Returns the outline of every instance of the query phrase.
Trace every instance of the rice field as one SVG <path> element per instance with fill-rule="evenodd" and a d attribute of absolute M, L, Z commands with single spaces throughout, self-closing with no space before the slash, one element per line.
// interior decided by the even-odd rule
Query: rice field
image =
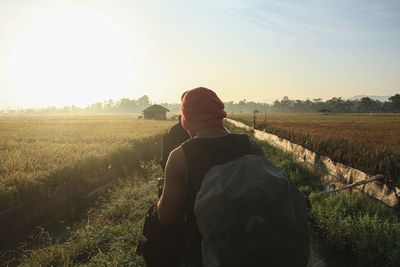
<path fill-rule="evenodd" d="M 133 143 L 147 137 L 164 132 L 176 122 L 172 121 L 137 120 L 129 116 L 70 116 L 32 117 L 0 117 L 0 210 L 27 200 L 36 195 L 57 186 L 60 180 L 73 179 L 77 177 L 95 175 L 111 167 L 107 159 L 111 154 L 131 147 Z"/>
<path fill-rule="evenodd" d="M 400 178 L 400 115 L 396 114 L 331 114 L 327 115 L 317 114 L 272 114 L 257 114 L 256 119 L 256 128 L 271 133 L 307 148 L 321 155 L 327 156 L 338 162 L 348 165 L 366 172 L 370 174 L 383 174 L 393 179 Z M 253 125 L 253 114 L 232 114 L 231 118 L 245 123 L 249 125 Z"/>
<path fill-rule="evenodd" d="M 1 152 L 2 167 L 1 178 L 2 195 L 17 202 L 27 200 L 42 188 L 50 188 L 58 185 L 57 181 L 68 179 L 81 179 L 82 175 L 100 175 L 103 170 L 115 165 L 140 164 L 131 169 L 142 169 L 144 172 L 128 173 L 128 179 L 122 180 L 100 198 L 100 203 L 95 205 L 74 224 L 67 224 L 65 229 L 60 233 L 52 233 L 44 229 L 19 245 L 15 250 L 0 253 L 0 265 L 45 266 L 98 266 L 102 265 L 119 266 L 144 266 L 143 259 L 135 254 L 135 247 L 140 234 L 144 215 L 149 206 L 157 200 L 156 178 L 162 175 L 157 159 L 161 152 L 160 138 L 148 138 L 163 132 L 175 123 L 174 121 L 152 121 L 136 120 L 126 116 L 116 117 L 95 117 L 62 117 L 0 118 Z M 285 171 L 309 200 L 310 208 L 310 216 L 314 231 L 324 236 L 332 247 L 343 252 L 346 264 L 355 262 L 361 266 L 395 266 L 398 261 L 399 237 L 399 216 L 394 211 L 364 196 L 339 194 L 330 196 L 317 194 L 323 188 L 319 177 L 303 166 L 295 162 L 291 156 L 267 144 L 262 144 L 267 159 Z M 285 115 L 277 114 L 267 118 L 267 128 L 274 125 L 286 125 L 286 129 L 289 133 L 293 122 L 301 123 L 301 115 Z M 345 266 L 330 263 L 331 259 L 318 255 L 309 266 Z M 328 126 L 338 122 L 338 118 L 323 116 L 319 123 Z M 347 125 L 361 123 L 366 117 L 359 118 L 349 117 Z M 261 129 L 264 117 L 259 114 L 257 127 Z M 249 123 L 249 115 L 234 118 Z M 311 127 L 312 118 L 318 119 L 318 114 L 309 117 Z M 318 132 L 318 126 L 306 133 Z M 13 187 L 12 193 L 3 189 Z M 22 197 L 26 192 L 31 195 Z M 382 246 L 385 250 L 379 251 Z"/>

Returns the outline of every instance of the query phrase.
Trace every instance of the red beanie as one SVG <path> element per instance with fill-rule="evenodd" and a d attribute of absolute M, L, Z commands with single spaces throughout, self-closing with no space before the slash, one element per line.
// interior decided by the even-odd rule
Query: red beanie
<path fill-rule="evenodd" d="M 214 127 L 223 126 L 223 120 L 226 116 L 226 112 L 224 110 L 224 105 L 218 97 L 215 92 L 209 89 L 202 87 L 200 87 L 187 91 L 182 100 L 181 109 L 181 120 L 183 127 L 193 132 L 196 132 L 202 129 L 207 128 Z"/>

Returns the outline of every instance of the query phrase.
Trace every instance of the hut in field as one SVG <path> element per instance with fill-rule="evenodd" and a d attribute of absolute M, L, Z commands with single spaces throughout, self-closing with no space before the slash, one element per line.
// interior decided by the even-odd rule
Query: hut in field
<path fill-rule="evenodd" d="M 322 109 L 318 111 L 320 114 L 327 114 L 331 113 L 331 110 L 329 109 Z"/>
<path fill-rule="evenodd" d="M 161 120 L 165 120 L 166 118 L 166 114 L 169 110 L 166 108 L 160 105 L 155 104 L 143 110 L 143 115 L 144 119 L 150 119 Z"/>

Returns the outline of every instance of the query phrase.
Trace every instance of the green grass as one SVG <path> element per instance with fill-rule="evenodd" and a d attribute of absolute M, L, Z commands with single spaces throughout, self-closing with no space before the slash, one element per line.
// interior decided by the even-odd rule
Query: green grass
<path fill-rule="evenodd" d="M 277 167 L 285 171 L 298 187 L 301 192 L 308 196 L 311 192 L 323 190 L 323 185 L 318 174 L 311 172 L 309 168 L 304 165 L 298 164 L 290 153 L 284 152 L 266 143 L 257 140 L 251 136 L 252 139 L 259 143 L 262 147 L 266 158 L 273 164 Z M 249 134 L 248 132 L 242 129 L 235 127 L 229 123 L 227 126 L 230 131 L 237 133 L 244 133 Z"/>
<path fill-rule="evenodd" d="M 349 194 L 345 192 L 323 195 L 316 193 L 311 194 L 310 199 L 311 215 L 315 229 L 328 240 L 331 245 L 354 256 L 359 266 L 398 266 L 400 259 L 400 221 L 398 215 L 395 211 L 390 209 L 360 193 Z"/>
<path fill-rule="evenodd" d="M 129 181 L 125 181 L 106 195 L 98 208 L 89 213 L 87 220 L 82 222 L 74 227 L 70 232 L 70 237 L 62 243 L 58 243 L 45 234 L 40 235 L 43 239 L 42 244 L 47 244 L 47 246 L 29 251 L 26 251 L 19 263 L 23 266 L 69 266 L 73 265 L 88 266 L 144 266 L 143 260 L 135 254 L 137 241 L 140 236 L 144 215 L 151 204 L 154 204 L 156 200 L 156 184 L 152 182 L 145 182 L 139 177 L 134 177 Z"/>

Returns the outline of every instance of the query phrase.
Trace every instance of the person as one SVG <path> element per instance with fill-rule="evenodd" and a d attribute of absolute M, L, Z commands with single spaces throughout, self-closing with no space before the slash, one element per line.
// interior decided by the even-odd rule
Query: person
<path fill-rule="evenodd" d="M 171 152 L 166 163 L 164 188 L 157 204 L 157 211 L 160 222 L 165 225 L 171 225 L 184 219 L 186 224 L 185 240 L 182 261 L 187 266 L 202 266 L 201 243 L 202 239 L 198 229 L 194 212 L 195 197 L 200 188 L 203 176 L 214 166 L 232 161 L 248 154 L 255 154 L 263 156 L 263 150 L 245 134 L 233 134 L 223 127 L 223 120 L 226 116 L 224 105 L 215 92 L 202 86 L 189 91 L 184 95 L 181 105 L 181 119 L 182 125 L 188 132 L 191 138 Z"/>
<path fill-rule="evenodd" d="M 188 133 L 183 127 L 181 123 L 181 115 L 179 115 L 178 118 L 179 121 L 174 125 L 171 127 L 167 134 L 164 135 L 163 140 L 163 147 L 162 158 L 160 162 L 160 164 L 163 170 L 165 170 L 165 166 L 168 158 L 171 151 L 176 148 L 191 137 L 189 135 Z"/>

